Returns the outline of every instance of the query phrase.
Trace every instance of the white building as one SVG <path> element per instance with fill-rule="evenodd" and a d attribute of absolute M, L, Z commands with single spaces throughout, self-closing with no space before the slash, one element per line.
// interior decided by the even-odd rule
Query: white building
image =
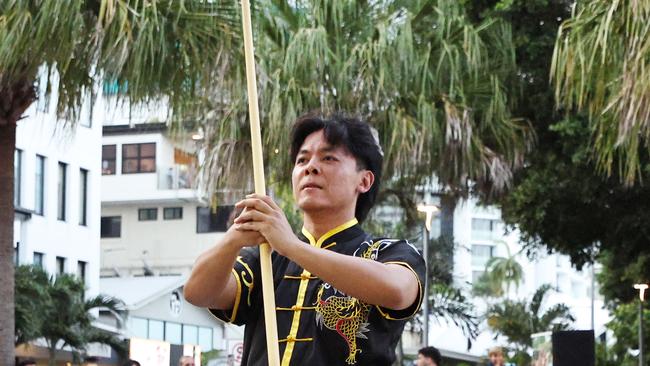
<path fill-rule="evenodd" d="M 200 183 L 197 173 L 198 165 L 194 140 L 170 134 L 165 123 L 160 123 L 143 112 L 138 119 L 131 119 L 131 124 L 124 124 L 126 119 L 114 114 L 104 120 L 102 145 L 101 240 L 101 290 L 111 294 L 123 293 L 130 313 L 124 332 L 125 337 L 167 343 L 170 347 L 170 364 L 175 364 L 178 358 L 174 350 L 189 346 L 199 346 L 201 351 L 224 350 L 241 342 L 244 334 L 240 328 L 226 324 L 210 315 L 207 310 L 194 307 L 182 298 L 182 287 L 197 257 L 213 245 L 224 234 L 233 208 L 227 205 L 212 207 L 201 194 Z M 221 352 L 225 358 L 228 352 Z"/>
<path fill-rule="evenodd" d="M 542 312 L 554 305 L 560 303 L 566 304 L 576 320 L 571 329 L 592 329 L 591 318 L 592 273 L 590 266 L 579 272 L 572 266 L 568 257 L 560 254 L 547 254 L 541 250 L 535 260 L 529 260 L 524 252 L 516 230 L 506 234 L 500 212 L 497 208 L 480 206 L 475 199 L 461 201 L 456 205 L 453 216 L 453 229 L 455 245 L 453 257 L 454 266 L 453 271 L 454 284 L 470 293 L 472 284 L 485 270 L 485 266 L 489 259 L 496 256 L 503 257 L 514 255 L 523 268 L 524 276 L 522 283 L 516 288 L 512 287 L 506 297 L 515 300 L 530 300 L 535 291 L 544 284 L 550 284 L 554 290 L 548 292 L 544 302 Z M 457 327 L 432 318 L 429 325 L 429 344 L 439 348 L 445 353 L 468 356 L 467 360 L 471 361 L 472 356 L 486 356 L 488 349 L 494 346 L 507 346 L 506 340 L 501 337 L 496 340 L 485 323 L 480 325 L 481 334 L 473 343 L 472 348 L 468 350 L 466 337 Z M 603 301 L 596 288 L 594 303 L 594 324 L 596 336 L 605 331 L 605 323 L 610 319 L 607 310 L 603 308 Z M 487 303 L 482 298 L 474 298 L 474 304 L 479 314 L 486 309 Z M 434 224 L 441 225 L 438 218 Z"/>
<path fill-rule="evenodd" d="M 15 259 L 17 264 L 36 264 L 51 274 L 68 273 L 78 274 L 86 283 L 88 296 L 98 295 L 99 290 L 100 217 L 101 141 L 101 125 L 92 123 L 92 119 L 86 108 L 82 112 L 82 118 L 74 130 L 65 126 L 65 122 L 58 122 L 54 113 L 55 103 L 46 106 L 41 103 L 34 103 L 25 113 L 26 118 L 18 122 L 16 132 L 15 169 L 15 204 L 14 237 Z"/>
<path fill-rule="evenodd" d="M 226 223 L 232 210 L 232 206 L 209 207 L 208 202 L 198 193 L 197 162 L 191 140 L 179 142 L 168 135 L 166 125 L 158 122 L 145 124 L 104 126 L 102 169 L 101 216 L 102 225 L 101 240 L 102 253 L 101 266 L 102 276 L 163 275 L 179 275 L 188 273 L 197 257 L 215 243 L 226 230 Z"/>

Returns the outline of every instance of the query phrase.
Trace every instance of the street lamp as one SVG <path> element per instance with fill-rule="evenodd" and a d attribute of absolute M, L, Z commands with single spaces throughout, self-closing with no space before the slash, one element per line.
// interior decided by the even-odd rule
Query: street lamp
<path fill-rule="evenodd" d="M 425 221 L 425 230 L 423 230 L 423 255 L 425 263 L 425 272 L 424 295 L 423 311 L 424 321 L 424 325 L 423 340 L 424 346 L 428 346 L 429 316 L 429 306 L 428 299 L 429 295 L 428 272 L 429 267 L 428 260 L 429 234 L 431 230 L 431 223 L 435 214 L 439 212 L 439 208 L 432 204 L 421 204 L 417 206 L 417 210 L 426 214 Z"/>
<path fill-rule="evenodd" d="M 639 296 L 640 300 L 639 305 L 639 366 L 644 366 L 644 362 L 643 339 L 643 309 L 644 295 L 647 288 L 648 290 L 648 284 L 634 284 L 635 289 L 639 290 Z"/>

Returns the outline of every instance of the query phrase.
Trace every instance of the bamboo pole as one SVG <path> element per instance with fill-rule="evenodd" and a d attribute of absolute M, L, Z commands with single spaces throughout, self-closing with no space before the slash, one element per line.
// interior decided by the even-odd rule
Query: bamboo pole
<path fill-rule="evenodd" d="M 249 0 L 241 0 L 244 42 L 249 111 L 253 165 L 255 188 L 255 192 L 262 195 L 266 195 L 259 114 L 258 98 L 254 58 L 254 52 Z M 271 247 L 267 244 L 261 244 L 260 249 L 260 257 L 262 277 L 262 285 L 264 304 L 264 316 L 265 320 L 268 361 L 269 366 L 280 366 L 274 291 L 271 261 Z"/>

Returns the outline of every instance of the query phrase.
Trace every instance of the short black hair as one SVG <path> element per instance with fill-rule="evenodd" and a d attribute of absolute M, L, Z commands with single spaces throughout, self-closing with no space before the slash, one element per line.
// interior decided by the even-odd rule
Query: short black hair
<path fill-rule="evenodd" d="M 366 218 L 370 210 L 374 205 L 379 189 L 381 179 L 383 159 L 383 153 L 376 137 L 368 123 L 358 118 L 345 115 L 339 112 L 325 117 L 320 112 L 311 112 L 298 118 L 294 124 L 291 135 L 291 146 L 290 157 L 293 164 L 304 141 L 312 133 L 323 130 L 326 141 L 334 147 L 343 147 L 356 159 L 358 169 L 366 169 L 372 172 L 374 176 L 374 182 L 368 191 L 358 196 L 355 211 L 355 216 L 360 223 Z"/>
<path fill-rule="evenodd" d="M 418 352 L 418 353 L 433 360 L 436 364 L 436 365 L 441 366 L 441 361 L 442 361 L 440 352 L 437 348 L 430 346 L 422 348 Z"/>
<path fill-rule="evenodd" d="M 141 365 L 138 361 L 131 359 L 130 359 L 124 363 L 123 366 L 141 366 Z"/>

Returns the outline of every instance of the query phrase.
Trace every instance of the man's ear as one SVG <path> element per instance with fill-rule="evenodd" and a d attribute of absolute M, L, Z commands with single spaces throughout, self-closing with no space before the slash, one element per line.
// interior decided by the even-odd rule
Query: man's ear
<path fill-rule="evenodd" d="M 357 187 L 358 192 L 361 194 L 368 192 L 372 186 L 374 182 L 375 178 L 373 173 L 369 170 L 363 170 L 359 173 L 362 174 L 361 179 L 358 186 Z"/>

